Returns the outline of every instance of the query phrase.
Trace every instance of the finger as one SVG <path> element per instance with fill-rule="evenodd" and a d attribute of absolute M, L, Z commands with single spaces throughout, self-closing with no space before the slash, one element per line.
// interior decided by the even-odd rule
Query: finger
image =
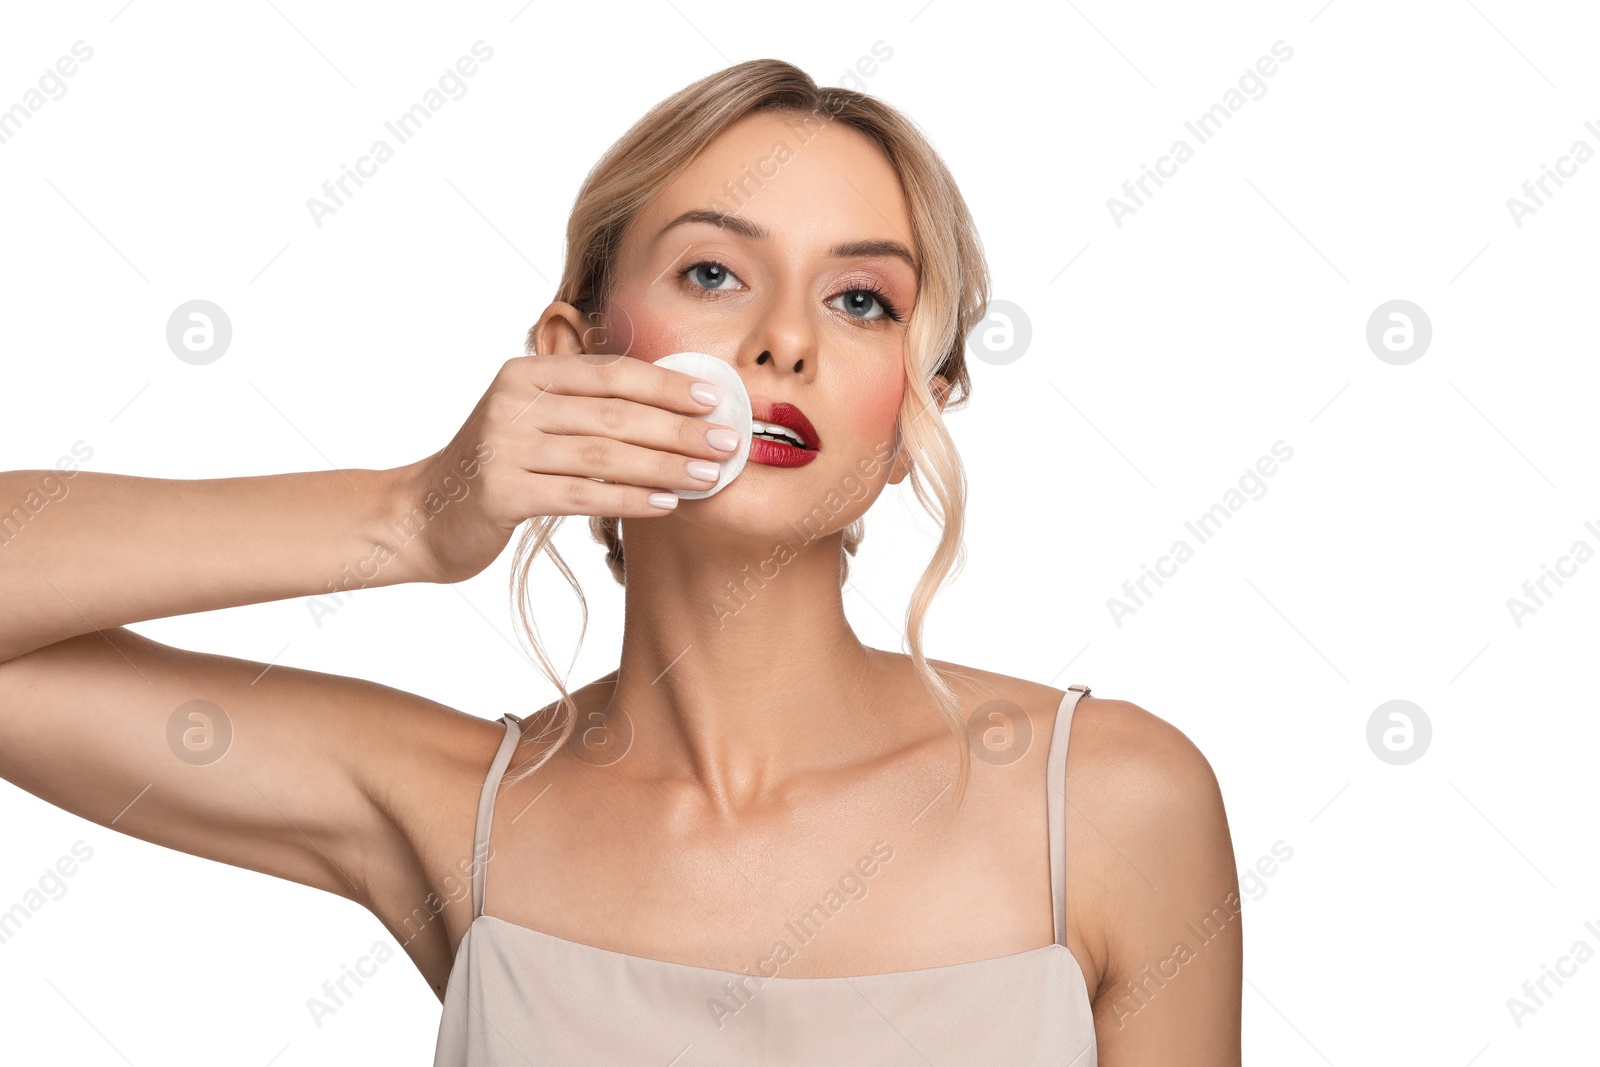
<path fill-rule="evenodd" d="M 520 512 L 530 517 L 572 515 L 635 517 L 659 516 L 675 509 L 679 500 L 674 494 L 656 487 L 615 484 L 586 478 L 531 473 L 525 476 L 520 491 Z"/>
<path fill-rule="evenodd" d="M 713 384 L 691 375 L 634 357 L 607 354 L 575 353 L 552 357 L 526 357 L 534 361 L 525 365 L 531 383 L 543 390 L 562 394 L 618 398 L 679 412 L 705 413 L 715 406 L 719 389 Z"/>
<path fill-rule="evenodd" d="M 732 455 L 738 444 L 737 434 L 729 427 L 700 418 L 681 414 L 624 398 L 545 394 L 527 412 L 523 422 L 544 434 L 609 439 L 682 457 L 721 461 Z M 727 448 L 719 447 L 712 434 L 715 429 L 730 435 L 720 443 L 732 445 Z"/>
<path fill-rule="evenodd" d="M 529 443 L 525 469 L 541 474 L 601 478 L 608 482 L 657 488 L 702 490 L 714 485 L 721 472 L 721 465 L 713 459 L 687 458 L 682 454 L 645 447 L 607 437 L 540 433 L 535 441 Z"/>

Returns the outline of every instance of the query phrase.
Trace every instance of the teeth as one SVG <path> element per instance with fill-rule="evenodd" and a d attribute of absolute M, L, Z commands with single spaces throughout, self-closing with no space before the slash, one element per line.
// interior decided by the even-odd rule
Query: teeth
<path fill-rule="evenodd" d="M 752 434 L 762 434 L 781 437 L 799 447 L 806 447 L 802 438 L 794 431 L 786 427 L 771 423 L 763 422 L 759 420 L 752 420 Z"/>

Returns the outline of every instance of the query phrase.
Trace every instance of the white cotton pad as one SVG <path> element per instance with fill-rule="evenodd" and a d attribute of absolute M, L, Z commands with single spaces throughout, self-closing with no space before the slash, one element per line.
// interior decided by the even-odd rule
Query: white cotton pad
<path fill-rule="evenodd" d="M 709 422 L 731 427 L 739 436 L 740 442 L 736 451 L 720 463 L 720 475 L 714 486 L 701 490 L 679 489 L 673 491 L 681 499 L 699 499 L 714 495 L 737 477 L 746 464 L 752 441 L 752 409 L 748 394 L 737 371 L 727 362 L 707 354 L 696 352 L 679 352 L 657 359 L 655 364 L 708 381 L 719 389 L 723 398 L 711 412 L 699 417 Z"/>

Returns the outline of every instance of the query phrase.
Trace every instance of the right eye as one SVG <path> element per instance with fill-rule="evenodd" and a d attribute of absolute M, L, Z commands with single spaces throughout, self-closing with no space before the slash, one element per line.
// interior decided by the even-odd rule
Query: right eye
<path fill-rule="evenodd" d="M 736 288 L 737 284 L 731 286 L 722 284 L 732 279 L 736 284 L 738 278 L 723 265 L 713 260 L 705 260 L 694 264 L 684 270 L 681 274 L 688 277 L 699 287 L 708 290 L 717 290 L 727 288 Z"/>

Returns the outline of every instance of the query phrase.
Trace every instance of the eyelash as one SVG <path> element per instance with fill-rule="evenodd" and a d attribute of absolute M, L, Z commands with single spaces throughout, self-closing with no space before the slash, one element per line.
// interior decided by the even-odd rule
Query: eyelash
<path fill-rule="evenodd" d="M 873 285 L 851 287 L 834 295 L 831 299 L 857 292 L 866 293 L 873 297 L 883 309 L 884 317 L 896 323 L 904 323 L 904 317 L 895 304 L 891 302 L 882 289 Z M 702 266 L 714 266 L 731 275 L 736 275 L 727 265 L 714 258 L 706 258 L 692 264 L 678 273 L 679 278 L 686 280 L 689 274 Z M 701 293 L 708 294 L 718 292 L 694 283 L 694 288 Z M 860 320 L 867 323 L 873 320 Z"/>

